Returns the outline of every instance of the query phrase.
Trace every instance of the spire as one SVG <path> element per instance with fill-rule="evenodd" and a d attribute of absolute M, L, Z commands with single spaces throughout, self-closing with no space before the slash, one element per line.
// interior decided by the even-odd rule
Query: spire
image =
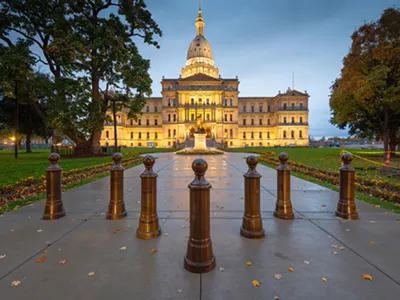
<path fill-rule="evenodd" d="M 199 3 L 198 16 L 196 20 L 195 27 L 196 25 L 196 34 L 199 36 L 203 36 L 204 34 L 204 24 L 205 26 L 204 20 L 202 16 L 201 1 L 202 0 L 199 0 Z"/>

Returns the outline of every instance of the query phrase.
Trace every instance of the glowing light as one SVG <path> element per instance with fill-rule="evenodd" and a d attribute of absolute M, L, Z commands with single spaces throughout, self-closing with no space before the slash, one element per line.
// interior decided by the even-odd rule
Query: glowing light
<path fill-rule="evenodd" d="M 15 141 L 15 137 L 14 136 L 10 138 L 12 139 L 10 140 Z"/>

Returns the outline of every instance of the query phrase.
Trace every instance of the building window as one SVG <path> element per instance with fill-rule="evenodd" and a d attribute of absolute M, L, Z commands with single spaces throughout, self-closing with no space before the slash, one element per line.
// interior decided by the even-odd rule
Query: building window
<path fill-rule="evenodd" d="M 246 125 L 246 119 L 243 119 L 243 125 Z"/>
<path fill-rule="evenodd" d="M 224 117 L 225 122 L 227 122 L 227 114 L 225 114 Z"/>
<path fill-rule="evenodd" d="M 246 134 L 247 133 L 243 132 L 243 139 L 246 139 Z"/>
<path fill-rule="evenodd" d="M 254 106 L 251 106 L 251 112 L 254 112 Z"/>
<path fill-rule="evenodd" d="M 155 119 L 154 121 L 154 125 L 157 126 L 158 124 L 158 119 Z"/>
<path fill-rule="evenodd" d="M 302 130 L 300 130 L 299 133 L 299 137 L 302 138 Z"/>
<path fill-rule="evenodd" d="M 146 106 L 146 112 L 150 112 L 150 107 L 148 106 Z"/>
<path fill-rule="evenodd" d="M 261 143 L 260 141 L 259 146 L 262 147 L 262 142 Z"/>
<path fill-rule="evenodd" d="M 286 138 L 286 131 L 283 131 L 283 137 Z"/>
<path fill-rule="evenodd" d="M 284 122 L 286 125 L 287 121 L 287 118 L 285 116 L 284 118 Z"/>
<path fill-rule="evenodd" d="M 148 119 L 146 119 L 146 125 L 149 126 L 150 124 L 150 120 Z"/>
<path fill-rule="evenodd" d="M 109 143 L 107 141 L 106 146 L 109 146 Z"/>
<path fill-rule="evenodd" d="M 172 100 L 168 99 L 168 106 L 171 106 L 171 101 Z"/>
<path fill-rule="evenodd" d="M 130 125 L 133 126 L 133 119 L 130 120 Z"/>
<path fill-rule="evenodd" d="M 174 137 L 176 137 L 176 129 L 174 129 L 173 132 Z"/>
<path fill-rule="evenodd" d="M 151 138 L 150 137 L 150 133 L 148 131 L 147 133 L 146 136 L 147 134 L 147 139 Z"/>
<path fill-rule="evenodd" d="M 133 137 L 133 132 L 130 133 L 130 138 L 133 139 L 134 135 Z"/>
<path fill-rule="evenodd" d="M 287 108 L 287 104 L 286 103 L 283 105 L 283 109 L 286 110 Z"/>
<path fill-rule="evenodd" d="M 234 115 L 230 114 L 230 119 L 231 123 L 233 120 L 233 116 Z"/>
<path fill-rule="evenodd" d="M 294 138 L 295 136 L 295 134 L 293 130 L 291 132 L 291 138 Z"/>
<path fill-rule="evenodd" d="M 171 129 L 168 129 L 168 137 L 171 138 Z"/>
<path fill-rule="evenodd" d="M 270 119 L 267 119 L 267 125 L 270 125 Z"/>
<path fill-rule="evenodd" d="M 230 129 L 230 136 L 232 139 L 233 135 L 233 131 L 234 130 Z"/>
<path fill-rule="evenodd" d="M 270 136 L 270 132 L 267 132 L 267 137 L 269 140 Z"/>
<path fill-rule="evenodd" d="M 255 133 L 251 132 L 251 139 L 254 139 L 254 134 Z"/>
<path fill-rule="evenodd" d="M 303 118 L 301 116 L 299 121 L 301 122 L 299 123 L 303 123 Z"/>
<path fill-rule="evenodd" d="M 243 112 L 246 112 L 246 106 L 243 106 Z"/>
<path fill-rule="evenodd" d="M 138 143 L 138 146 L 141 147 L 142 145 L 142 143 Z"/>
<path fill-rule="evenodd" d="M 259 133 L 259 138 L 262 139 L 262 132 Z"/>
<path fill-rule="evenodd" d="M 230 101 L 230 106 L 233 106 L 233 102 L 231 98 Z"/>
<path fill-rule="evenodd" d="M 138 133 L 138 138 L 141 139 L 141 132 Z"/>
<path fill-rule="evenodd" d="M 171 146 L 171 142 L 169 140 L 168 145 L 169 146 Z"/>
<path fill-rule="evenodd" d="M 233 146 L 233 142 L 231 140 L 230 142 L 230 146 Z"/>
<path fill-rule="evenodd" d="M 130 146 L 133 147 L 133 143 L 130 143 Z"/>
<path fill-rule="evenodd" d="M 254 119 L 251 119 L 251 125 L 254 125 Z"/>
<path fill-rule="evenodd" d="M 227 106 L 227 99 L 224 99 L 224 106 Z"/>
<path fill-rule="evenodd" d="M 171 120 L 171 116 L 172 115 L 168 114 L 168 122 L 172 121 Z"/>
<path fill-rule="evenodd" d="M 206 101 L 207 105 L 211 104 L 210 103 L 209 98 L 207 98 Z"/>
<path fill-rule="evenodd" d="M 176 114 L 174 114 L 173 117 L 173 121 L 176 122 Z"/>
<path fill-rule="evenodd" d="M 259 119 L 259 125 L 262 125 L 262 119 Z"/>
<path fill-rule="evenodd" d="M 106 138 L 109 138 L 109 131 L 106 131 Z"/>
<path fill-rule="evenodd" d="M 292 124 L 293 123 L 295 123 L 295 118 L 293 116 L 291 119 Z"/>
<path fill-rule="evenodd" d="M 207 116 L 206 120 L 209 121 L 210 121 L 210 114 L 205 115 Z"/>
<path fill-rule="evenodd" d="M 267 110 L 269 113 L 270 111 L 270 105 L 268 105 Z"/>
<path fill-rule="evenodd" d="M 191 114 L 191 121 L 194 121 L 194 114 Z"/>
<path fill-rule="evenodd" d="M 141 123 L 141 119 L 138 120 L 138 124 L 140 127 Z"/>
<path fill-rule="evenodd" d="M 262 105 L 260 105 L 259 108 L 259 112 L 262 112 Z"/>
<path fill-rule="evenodd" d="M 156 131 L 155 135 L 155 139 L 158 139 L 158 133 Z"/>
<path fill-rule="evenodd" d="M 191 105 L 194 105 L 194 98 L 191 98 Z"/>
<path fill-rule="evenodd" d="M 154 108 L 154 112 L 158 112 L 158 106 L 155 106 Z"/>
<path fill-rule="evenodd" d="M 202 104 L 202 98 L 199 98 L 198 101 L 199 104 Z"/>
<path fill-rule="evenodd" d="M 304 108 L 303 107 L 303 103 L 300 103 L 300 109 Z"/>
<path fill-rule="evenodd" d="M 292 103 L 291 106 L 293 109 L 295 107 L 295 103 Z"/>

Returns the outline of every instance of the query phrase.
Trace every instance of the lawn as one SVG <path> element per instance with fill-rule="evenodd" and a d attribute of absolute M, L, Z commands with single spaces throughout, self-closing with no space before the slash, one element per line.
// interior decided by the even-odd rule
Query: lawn
<path fill-rule="evenodd" d="M 20 151 L 18 159 L 14 159 L 14 151 L 0 151 L 0 186 L 14 183 L 21 179 L 26 178 L 31 176 L 38 177 L 45 174 L 45 170 L 49 165 L 47 158 L 50 152 L 45 150 L 37 150 L 32 153 L 27 153 Z M 61 159 L 59 165 L 66 171 L 74 169 L 92 166 L 112 161 L 111 157 L 75 158 Z M 162 148 L 123 148 L 121 153 L 131 153 L 138 152 L 145 153 L 162 152 L 166 150 Z"/>

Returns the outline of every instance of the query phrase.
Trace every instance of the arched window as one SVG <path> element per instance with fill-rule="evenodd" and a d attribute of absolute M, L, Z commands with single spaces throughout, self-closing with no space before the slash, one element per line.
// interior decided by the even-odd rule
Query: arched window
<path fill-rule="evenodd" d="M 233 106 L 233 102 L 231 98 L 230 101 L 230 106 Z"/>
<path fill-rule="evenodd" d="M 172 115 L 168 114 L 168 122 L 172 121 L 171 120 L 171 116 Z"/>
<path fill-rule="evenodd" d="M 133 119 L 130 120 L 130 125 L 133 126 Z"/>
<path fill-rule="evenodd" d="M 246 134 L 247 133 L 243 132 L 243 139 L 246 139 Z"/>
<path fill-rule="evenodd" d="M 259 119 L 259 125 L 262 125 L 262 119 Z"/>
<path fill-rule="evenodd" d="M 227 114 L 225 114 L 224 117 L 224 121 L 227 122 Z"/>
<path fill-rule="evenodd" d="M 270 125 L 270 119 L 268 119 L 267 122 L 268 125 Z"/>
<path fill-rule="evenodd" d="M 147 134 L 147 139 L 151 138 L 150 137 L 150 133 L 148 131 L 147 133 L 146 136 Z"/>
<path fill-rule="evenodd" d="M 171 102 L 169 98 L 168 101 L 168 106 L 171 106 Z"/>
<path fill-rule="evenodd" d="M 138 133 L 138 138 L 141 139 L 141 132 Z"/>
<path fill-rule="evenodd" d="M 299 133 L 299 137 L 302 138 L 302 130 L 300 130 Z"/>
<path fill-rule="evenodd" d="M 130 138 L 133 139 L 133 132 L 130 133 Z"/>
<path fill-rule="evenodd" d="M 171 131 L 172 130 L 168 129 L 168 136 L 170 139 L 171 135 Z"/>
<path fill-rule="evenodd" d="M 251 139 L 254 139 L 254 134 L 255 133 L 251 132 Z"/>
<path fill-rule="evenodd" d="M 287 104 L 286 103 L 283 105 L 283 109 L 286 110 L 287 108 Z"/>
<path fill-rule="evenodd" d="M 106 131 L 106 138 L 109 138 L 109 131 Z"/>
<path fill-rule="evenodd" d="M 300 123 L 303 123 L 303 119 L 304 118 L 300 117 Z"/>
<path fill-rule="evenodd" d="M 138 120 L 138 124 L 140 127 L 141 123 L 141 119 Z"/>
<path fill-rule="evenodd" d="M 234 130 L 230 129 L 230 136 L 232 139 L 233 135 L 233 131 Z"/>
<path fill-rule="evenodd" d="M 293 116 L 291 119 L 292 124 L 293 123 L 295 123 L 295 118 Z"/>
<path fill-rule="evenodd" d="M 146 119 L 146 125 L 149 126 L 150 124 L 150 120 L 148 119 Z"/>
<path fill-rule="evenodd" d="M 283 120 L 286 125 L 287 122 L 287 118 L 285 117 L 284 116 Z"/>
<path fill-rule="evenodd" d="M 286 131 L 283 131 L 283 138 L 286 138 Z"/>
<path fill-rule="evenodd" d="M 191 105 L 194 105 L 194 98 L 191 98 Z"/>
<path fill-rule="evenodd" d="M 262 139 L 262 132 L 259 133 L 259 138 Z"/>
<path fill-rule="evenodd" d="M 294 138 L 295 136 L 295 134 L 293 130 L 291 132 L 291 138 Z"/>
<path fill-rule="evenodd" d="M 254 119 L 251 119 L 251 125 L 254 125 Z"/>
<path fill-rule="evenodd" d="M 269 140 L 270 136 L 270 132 L 267 132 L 267 137 Z"/>
<path fill-rule="evenodd" d="M 176 129 L 174 129 L 173 132 L 174 137 L 176 137 Z"/>
<path fill-rule="evenodd" d="M 268 105 L 267 110 L 269 113 L 271 109 L 270 105 Z"/>

